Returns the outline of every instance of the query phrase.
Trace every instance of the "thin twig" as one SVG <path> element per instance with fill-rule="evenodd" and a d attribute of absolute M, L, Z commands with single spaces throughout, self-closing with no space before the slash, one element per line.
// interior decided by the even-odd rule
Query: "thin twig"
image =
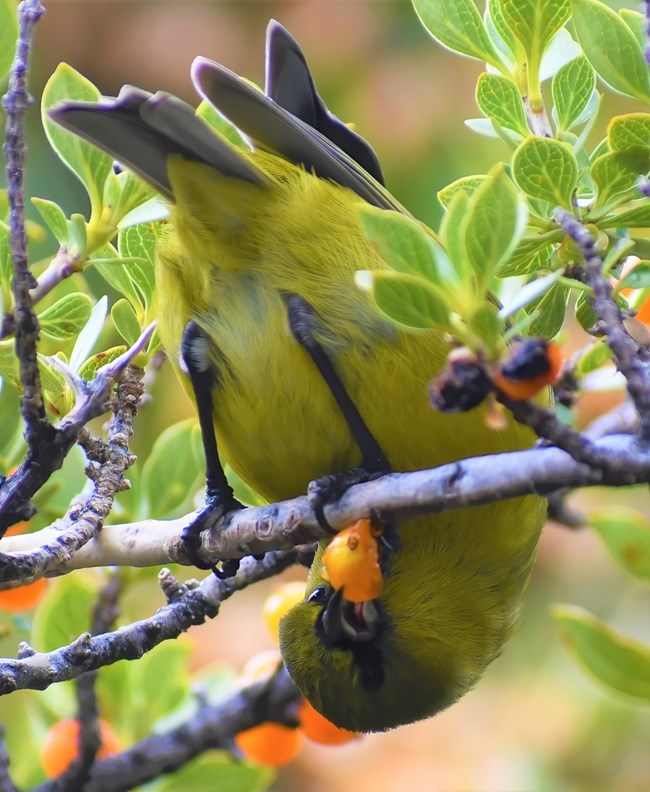
<path fill-rule="evenodd" d="M 261 682 L 235 692 L 216 704 L 202 703 L 197 712 L 181 725 L 169 731 L 148 736 L 120 754 L 96 763 L 92 769 L 90 781 L 84 788 L 84 792 L 113 792 L 132 789 L 160 777 L 164 774 L 174 772 L 207 750 L 232 750 L 234 735 L 267 721 L 296 725 L 295 715 L 301 696 L 286 671 L 282 668 L 267 682 Z M 34 792 L 54 792 L 56 788 L 51 782 L 38 786 Z"/>
<path fill-rule="evenodd" d="M 131 348 L 110 363 L 100 369 L 94 379 L 84 385 L 83 395 L 72 410 L 53 429 L 53 437 L 28 456 L 15 472 L 0 483 L 0 531 L 2 532 L 18 519 L 28 519 L 35 511 L 28 501 L 49 478 L 54 471 L 60 468 L 83 428 L 89 421 L 106 411 L 109 397 L 113 387 L 122 377 L 125 369 L 140 352 L 153 333 L 154 325 L 150 325 Z"/>
<path fill-rule="evenodd" d="M 6 749 L 4 736 L 4 726 L 0 724 L 0 792 L 18 792 L 17 788 L 11 779 L 9 772 L 10 758 Z"/>
<path fill-rule="evenodd" d="M 0 553 L 0 580 L 25 580 L 41 576 L 70 560 L 76 552 L 98 533 L 112 508 L 116 493 L 124 488 L 124 473 L 135 459 L 129 452 L 128 443 L 133 431 L 133 423 L 142 391 L 142 368 L 128 367 L 123 381 L 117 388 L 114 416 L 109 429 L 106 449 L 102 448 L 101 462 L 92 468 L 93 490 L 84 503 L 76 506 L 70 516 L 70 525 L 65 531 L 59 532 L 55 541 L 42 545 L 37 552 L 9 555 Z"/>
<path fill-rule="evenodd" d="M 32 102 L 27 90 L 27 74 L 33 29 L 45 10 L 38 0 L 22 0 L 18 10 L 19 36 L 9 79 L 8 90 L 3 99 L 3 105 L 6 115 L 6 136 L 4 148 L 10 212 L 9 217 L 11 248 L 14 267 L 13 281 L 15 345 L 23 391 L 21 399 L 21 410 L 25 426 L 25 435 L 30 453 L 41 445 L 51 441 L 54 431 L 46 416 L 37 361 L 37 344 L 39 333 L 39 323 L 33 310 L 30 291 L 36 284 L 28 265 L 24 207 L 24 163 L 26 147 L 24 140 L 24 117 Z"/>
<path fill-rule="evenodd" d="M 253 583 L 276 575 L 296 561 L 297 552 L 291 551 L 269 554 L 261 561 L 245 560 L 234 578 L 219 580 L 211 574 L 176 601 L 160 608 L 153 616 L 121 627 L 109 633 L 95 636 L 85 633 L 69 645 L 47 653 L 34 652 L 27 644 L 21 644 L 18 659 L 0 658 L 0 696 L 21 689 L 44 689 L 55 683 L 76 678 L 81 674 L 125 659 L 134 661 L 163 641 L 176 638 L 190 627 L 215 617 L 222 602 L 235 592 Z"/>
<path fill-rule="evenodd" d="M 585 261 L 585 281 L 593 290 L 592 303 L 610 347 L 617 367 L 625 377 L 628 391 L 639 415 L 641 440 L 650 444 L 650 355 L 647 349 L 641 348 L 625 329 L 624 318 L 618 305 L 612 296 L 613 288 L 609 280 L 602 272 L 603 261 L 597 250 L 596 241 L 587 228 L 582 225 L 574 216 L 562 209 L 556 209 L 554 219 L 573 240 L 582 253 Z"/>

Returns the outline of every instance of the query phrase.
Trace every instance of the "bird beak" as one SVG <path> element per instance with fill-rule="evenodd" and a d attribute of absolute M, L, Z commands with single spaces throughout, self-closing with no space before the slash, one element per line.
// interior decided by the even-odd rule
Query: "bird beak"
<path fill-rule="evenodd" d="M 379 612 L 373 602 L 355 603 L 343 598 L 343 588 L 333 591 L 322 613 L 321 621 L 323 634 L 329 646 L 340 646 L 351 642 L 356 643 L 371 641 L 377 637 L 380 620 Z"/>

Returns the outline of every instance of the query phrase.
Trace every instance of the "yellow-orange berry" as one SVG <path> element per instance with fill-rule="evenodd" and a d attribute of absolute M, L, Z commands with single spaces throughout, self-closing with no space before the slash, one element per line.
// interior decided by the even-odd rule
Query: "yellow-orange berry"
<path fill-rule="evenodd" d="M 264 622 L 268 631 L 277 642 L 279 638 L 279 623 L 283 616 L 293 607 L 304 599 L 305 593 L 305 582 L 293 581 L 284 584 L 276 588 L 265 600 L 262 611 Z"/>
<path fill-rule="evenodd" d="M 48 586 L 47 579 L 41 578 L 34 582 L 14 588 L 0 591 L 0 608 L 10 612 L 23 612 L 33 609 L 37 605 L 44 595 Z"/>
<path fill-rule="evenodd" d="M 60 775 L 70 766 L 77 756 L 79 751 L 79 737 L 80 727 L 78 719 L 64 719 L 54 724 L 46 734 L 41 746 L 41 758 L 46 775 L 50 778 Z M 96 757 L 100 760 L 121 751 L 121 745 L 111 726 L 105 721 L 100 718 L 99 723 L 101 739 L 101 745 Z"/>
<path fill-rule="evenodd" d="M 305 738 L 302 732 L 295 728 L 272 722 L 266 722 L 235 735 L 234 741 L 236 745 L 246 758 L 259 764 L 274 767 L 281 767 L 291 762 L 299 753 L 304 743 Z"/>
<path fill-rule="evenodd" d="M 343 588 L 343 598 L 353 602 L 365 602 L 378 598 L 383 591 L 384 582 L 379 563 L 379 551 L 376 535 L 368 519 L 360 519 L 335 535 L 323 553 L 323 577 L 330 582 L 335 589 Z"/>
<path fill-rule="evenodd" d="M 298 712 L 298 717 L 301 729 L 307 738 L 320 744 L 332 746 L 341 745 L 359 737 L 358 733 L 343 729 L 337 726 L 322 715 L 307 701 L 303 700 Z"/>

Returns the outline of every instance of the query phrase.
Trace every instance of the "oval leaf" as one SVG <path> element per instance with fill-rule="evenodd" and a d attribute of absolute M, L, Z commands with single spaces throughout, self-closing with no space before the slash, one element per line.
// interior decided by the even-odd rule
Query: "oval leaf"
<path fill-rule="evenodd" d="M 357 285 L 369 293 L 371 298 L 379 310 L 391 320 L 404 326 L 417 329 L 449 328 L 449 309 L 443 295 L 428 282 L 419 277 L 405 273 L 378 271 L 359 271 L 354 275 Z"/>
<path fill-rule="evenodd" d="M 42 333 L 53 340 L 62 341 L 79 334 L 89 318 L 92 310 L 92 301 L 86 294 L 80 293 L 67 294 L 44 311 L 38 315 Z"/>
<path fill-rule="evenodd" d="M 412 0 L 415 10 L 423 25 L 436 40 L 445 47 L 460 54 L 496 65 L 500 64 L 500 59 L 492 44 L 473 0 Z"/>
<path fill-rule="evenodd" d="M 569 144 L 546 138 L 534 137 L 526 140 L 518 147 L 513 158 L 513 176 L 524 193 L 531 197 L 548 201 L 554 206 L 560 206 L 570 210 L 572 206 L 572 196 L 577 182 L 579 169 L 573 149 Z"/>
<path fill-rule="evenodd" d="M 50 120 L 47 110 L 64 100 L 95 102 L 100 98 L 99 92 L 93 84 L 67 64 L 61 63 L 45 85 L 42 100 L 42 118 L 45 131 L 51 145 L 61 159 L 83 183 L 89 195 L 93 212 L 101 211 L 105 180 L 112 171 L 112 158 L 72 133 Z"/>
<path fill-rule="evenodd" d="M 621 636 L 608 625 L 585 610 L 574 606 L 563 605 L 553 608 L 553 614 L 560 626 L 564 641 L 574 656 L 592 676 L 602 684 L 616 691 L 645 703 L 650 702 L 650 649 L 637 641 Z"/>
<path fill-rule="evenodd" d="M 621 506 L 615 506 L 589 514 L 589 523 L 599 535 L 612 555 L 630 574 L 639 579 L 650 581 L 650 520 L 635 510 Z"/>
<path fill-rule="evenodd" d="M 642 49 L 635 35 L 619 15 L 599 0 L 571 0 L 574 27 L 579 41 L 586 56 L 602 80 L 614 90 L 644 101 L 650 101 L 650 78 Z"/>
<path fill-rule="evenodd" d="M 595 71 L 583 55 L 571 61 L 558 70 L 552 81 L 552 92 L 557 121 L 558 130 L 570 130 L 585 109 L 594 91 L 596 83 Z"/>
<path fill-rule="evenodd" d="M 514 131 L 524 137 L 530 133 L 526 120 L 522 98 L 516 87 L 512 81 L 500 76 L 485 73 L 481 74 L 477 83 L 476 98 L 478 105 L 488 118 L 505 128 Z"/>

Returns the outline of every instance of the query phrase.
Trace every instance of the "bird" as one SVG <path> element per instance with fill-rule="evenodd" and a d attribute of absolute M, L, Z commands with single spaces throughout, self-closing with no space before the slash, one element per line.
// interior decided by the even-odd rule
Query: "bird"
<path fill-rule="evenodd" d="M 442 329 L 415 331 L 387 320 L 355 282 L 356 271 L 391 269 L 364 232 L 361 216 L 366 207 L 412 216 L 387 190 L 378 158 L 368 142 L 331 112 L 321 98 L 301 47 L 282 25 L 272 20 L 267 31 L 266 76 L 264 91 L 221 65 L 202 57 L 193 62 L 191 75 L 198 93 L 242 132 L 248 147 L 237 147 L 201 120 L 190 105 L 169 94 L 125 86 L 116 98 L 90 103 L 69 101 L 50 110 L 52 120 L 104 150 L 154 188 L 169 205 L 170 220 L 162 229 L 156 256 L 156 296 L 160 338 L 185 388 L 196 403 L 204 434 L 209 504 L 225 513 L 238 506 L 222 470 L 220 456 L 250 487 L 270 502 L 297 496 L 318 480 L 358 480 L 385 472 L 427 469 L 471 457 L 525 449 L 535 443 L 533 434 L 506 413 L 501 429 L 488 424 L 485 404 L 459 414 L 444 414 L 429 405 L 428 383 L 443 369 L 452 344 Z M 360 732 L 382 731 L 434 715 L 453 704 L 475 685 L 518 626 L 547 506 L 542 497 L 532 495 L 417 517 L 399 524 L 399 543 L 381 597 L 363 604 L 349 602 L 324 578 L 321 557 L 329 539 L 321 541 L 308 576 L 305 597 L 281 622 L 281 655 L 293 681 L 316 709 L 337 726 Z"/>

